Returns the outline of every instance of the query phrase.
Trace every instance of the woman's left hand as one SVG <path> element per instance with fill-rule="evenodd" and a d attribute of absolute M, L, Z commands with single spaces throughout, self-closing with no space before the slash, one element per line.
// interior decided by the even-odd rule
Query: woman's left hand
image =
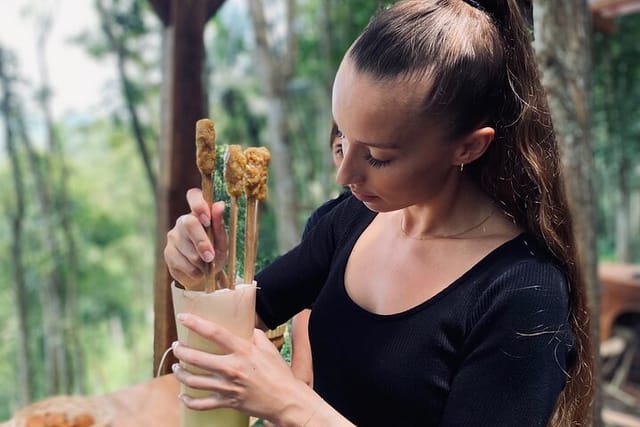
<path fill-rule="evenodd" d="M 255 329 L 251 342 L 236 336 L 223 327 L 192 314 L 179 314 L 178 319 L 184 326 L 214 343 L 226 354 L 217 355 L 190 348 L 180 343 L 174 344 L 174 355 L 180 360 L 208 372 L 204 374 L 196 374 L 175 363 L 172 368 L 178 380 L 190 388 L 211 391 L 210 396 L 197 398 L 186 395 L 180 396 L 186 406 L 195 410 L 206 410 L 224 407 L 233 408 L 254 416 L 274 421 L 289 407 L 298 405 L 292 401 L 301 395 L 301 388 L 309 388 L 301 381 L 296 379 L 288 365 L 274 346 L 262 331 Z"/>

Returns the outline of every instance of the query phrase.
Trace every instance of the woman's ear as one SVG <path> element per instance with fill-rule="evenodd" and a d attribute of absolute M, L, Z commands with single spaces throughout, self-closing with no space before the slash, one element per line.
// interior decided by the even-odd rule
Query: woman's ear
<path fill-rule="evenodd" d="M 453 164 L 457 165 L 464 164 L 468 164 L 476 160 L 484 154 L 495 137 L 495 130 L 490 127 L 484 127 L 475 130 L 469 134 L 462 138 L 454 154 Z"/>

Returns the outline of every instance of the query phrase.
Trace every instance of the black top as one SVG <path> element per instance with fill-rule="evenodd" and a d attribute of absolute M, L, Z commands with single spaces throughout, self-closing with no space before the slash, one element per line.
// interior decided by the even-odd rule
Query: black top
<path fill-rule="evenodd" d="M 437 295 L 404 312 L 391 315 L 374 314 L 358 306 L 346 293 L 343 280 L 347 261 L 355 242 L 376 215 L 351 196 L 322 218 L 304 241 L 258 274 L 257 312 L 268 327 L 276 327 L 313 301 L 314 306 L 309 325 L 313 358 L 314 388 L 329 403 L 358 426 L 545 426 L 565 381 L 573 342 L 568 323 L 569 309 L 568 286 L 563 272 L 556 262 L 525 233 L 496 249 Z"/>
<path fill-rule="evenodd" d="M 329 212 L 344 200 L 352 194 L 348 189 L 347 191 L 344 191 L 337 197 L 327 201 L 311 213 L 305 225 L 302 236 L 303 239 L 307 237 L 315 225 L 319 222 L 320 218 Z"/>

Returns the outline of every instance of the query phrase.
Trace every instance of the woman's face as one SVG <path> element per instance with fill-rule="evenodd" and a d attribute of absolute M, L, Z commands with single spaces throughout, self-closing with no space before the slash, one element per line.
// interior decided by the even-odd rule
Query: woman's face
<path fill-rule="evenodd" d="M 337 179 L 341 185 L 350 187 L 352 193 L 373 211 L 383 212 L 396 210 L 413 205 L 426 203 L 438 197 L 446 189 L 445 183 L 460 171 L 452 161 L 456 144 L 444 139 L 442 129 L 419 115 L 420 95 L 425 92 L 412 80 L 382 81 L 373 79 L 370 75 L 357 72 L 350 58 L 346 57 L 338 71 L 333 89 L 333 114 L 341 136 L 344 158 L 338 170 Z"/>

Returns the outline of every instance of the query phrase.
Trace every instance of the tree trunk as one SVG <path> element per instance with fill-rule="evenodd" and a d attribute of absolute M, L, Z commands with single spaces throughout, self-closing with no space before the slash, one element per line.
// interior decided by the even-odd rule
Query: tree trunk
<path fill-rule="evenodd" d="M 625 157 L 619 160 L 621 163 L 617 172 L 618 183 L 616 195 L 615 224 L 615 248 L 616 258 L 618 262 L 628 263 L 632 262 L 631 239 L 631 190 L 627 178 L 628 170 L 633 167 L 628 158 Z"/>
<path fill-rule="evenodd" d="M 152 0 L 151 5 L 164 26 L 163 39 L 162 119 L 163 126 L 159 146 L 161 173 L 158 178 L 156 199 L 157 203 L 154 302 L 155 325 L 154 330 L 154 374 L 157 370 L 163 354 L 177 336 L 170 290 L 170 278 L 163 256 L 163 250 L 166 243 L 166 234 L 179 216 L 189 211 L 185 196 L 188 189 L 200 185 L 200 178 L 195 161 L 195 122 L 208 115 L 203 77 L 205 59 L 204 42 L 204 30 L 206 22 L 223 5 L 223 0 Z M 174 358 L 170 358 L 163 367 L 163 372 L 168 372 Z"/>
<path fill-rule="evenodd" d="M 297 245 L 300 235 L 300 227 L 298 223 L 297 206 L 297 200 L 294 182 L 294 171 L 291 159 L 287 122 L 287 85 L 293 73 L 296 51 L 295 36 L 293 32 L 294 0 L 286 0 L 286 40 L 283 53 L 279 55 L 273 52 L 282 51 L 269 45 L 267 27 L 262 0 L 251 0 L 249 4 L 255 35 L 257 61 L 260 69 L 259 73 L 265 85 L 268 105 L 268 126 L 267 145 L 272 153 L 272 168 L 274 173 L 275 183 L 272 187 L 275 191 L 274 207 L 276 212 L 278 248 L 281 253 Z"/>
<path fill-rule="evenodd" d="M 17 313 L 18 333 L 17 342 L 17 375 L 19 388 L 17 396 L 19 406 L 23 406 L 30 402 L 33 396 L 31 387 L 32 371 L 31 359 L 28 344 L 30 340 L 29 330 L 27 326 L 27 309 L 25 272 L 23 258 L 23 220 L 25 213 L 25 203 L 24 196 L 25 190 L 24 177 L 19 155 L 16 146 L 15 135 L 12 128 L 13 105 L 11 85 L 7 63 L 9 54 L 0 47 L 0 83 L 4 97 L 0 100 L 1 110 L 4 117 L 5 131 L 5 140 L 10 161 L 15 193 L 14 210 L 10 214 L 12 238 L 11 246 L 15 301 L 15 305 Z"/>
<path fill-rule="evenodd" d="M 599 353 L 599 313 L 600 289 L 597 274 L 597 252 L 594 185 L 593 180 L 594 160 L 590 137 L 589 87 L 590 83 L 590 36 L 587 0 L 534 0 L 535 30 L 535 45 L 559 142 L 562 149 L 562 157 L 569 201 L 572 208 L 581 257 L 580 261 L 585 274 L 588 296 L 593 314 L 591 327 L 596 358 Z M 601 393 L 597 389 L 593 411 L 593 426 L 601 426 Z M 596 372 L 599 376 L 599 363 L 596 363 Z M 601 384 L 596 375 L 595 385 Z"/>
<path fill-rule="evenodd" d="M 150 152 L 144 136 L 143 127 L 137 110 L 133 92 L 133 85 L 126 72 L 127 53 L 125 45 L 126 41 L 123 36 L 118 37 L 112 25 L 113 19 L 112 15 L 108 12 L 102 0 L 97 0 L 96 4 L 100 17 L 101 26 L 110 46 L 116 57 L 118 75 L 120 82 L 121 89 L 126 105 L 135 142 L 143 164 L 149 186 L 155 199 L 157 180 L 155 170 Z M 123 31 L 126 35 L 128 28 L 124 27 Z"/>

